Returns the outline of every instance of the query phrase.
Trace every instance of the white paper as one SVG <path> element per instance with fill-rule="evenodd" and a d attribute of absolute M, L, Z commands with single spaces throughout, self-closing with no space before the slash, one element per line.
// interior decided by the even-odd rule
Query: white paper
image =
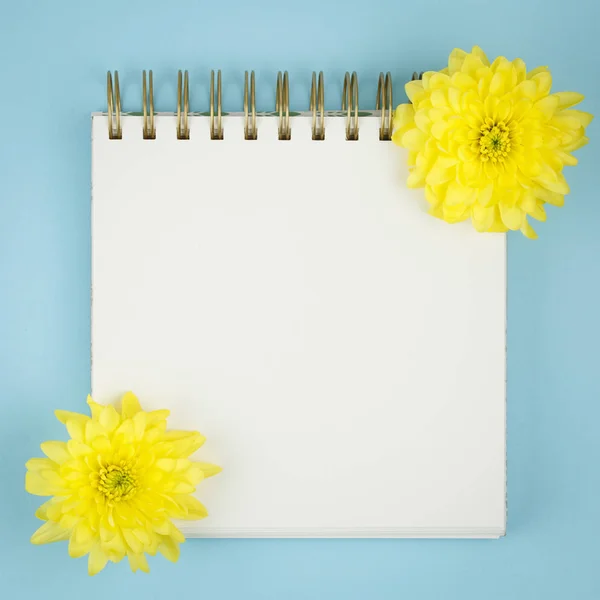
<path fill-rule="evenodd" d="M 378 117 L 360 118 L 360 141 L 345 141 L 343 117 L 327 118 L 325 141 L 312 141 L 309 117 L 291 118 L 292 140 L 277 141 L 277 118 L 258 117 L 258 141 L 243 140 L 243 116 L 224 116 L 224 141 L 210 141 L 208 117 L 190 117 L 190 140 L 176 140 L 175 116 L 156 117 L 156 140 L 142 140 L 142 118 L 123 117 L 123 140 L 108 140 L 106 116 L 93 116 L 93 192 L 92 389 L 97 402 L 112 402 L 129 389 L 138 395 L 145 409 L 170 408 L 170 427 L 200 430 L 208 439 L 196 456 L 223 466 L 223 472 L 199 485 L 198 496 L 209 510 L 209 518 L 182 527 L 187 535 L 223 537 L 496 537 L 505 533 L 505 361 L 506 251 L 504 234 L 477 234 L 468 223 L 450 226 L 427 215 L 422 190 L 408 191 L 405 151 L 378 139 Z"/>

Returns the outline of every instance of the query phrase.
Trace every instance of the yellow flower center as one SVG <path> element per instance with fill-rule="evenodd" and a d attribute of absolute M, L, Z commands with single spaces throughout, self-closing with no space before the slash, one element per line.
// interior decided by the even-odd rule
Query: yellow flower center
<path fill-rule="evenodd" d="M 485 162 L 490 161 L 494 163 L 499 162 L 503 162 L 508 155 L 511 149 L 511 137 L 509 128 L 504 121 L 494 121 L 488 117 L 480 129 L 479 143 L 478 148 L 481 161 Z"/>
<path fill-rule="evenodd" d="M 92 480 L 92 485 L 105 495 L 107 500 L 111 502 L 116 502 L 129 499 L 134 495 L 138 488 L 137 474 L 136 470 L 132 465 L 125 461 L 121 461 L 118 465 L 113 464 L 101 468 L 94 476 Z"/>

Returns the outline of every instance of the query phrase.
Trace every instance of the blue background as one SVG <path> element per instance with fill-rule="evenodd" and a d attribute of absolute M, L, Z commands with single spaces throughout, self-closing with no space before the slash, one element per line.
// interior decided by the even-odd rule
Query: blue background
<path fill-rule="evenodd" d="M 579 153 L 580 167 L 566 170 L 572 191 L 564 209 L 549 208 L 549 222 L 536 227 L 542 238 L 534 243 L 512 233 L 509 238 L 508 431 L 508 536 L 498 541 L 452 540 L 191 540 L 184 545 L 178 565 L 151 559 L 151 575 L 130 573 L 126 562 L 109 566 L 99 577 L 88 578 L 85 560 L 68 559 L 66 543 L 34 548 L 28 539 L 39 523 L 32 515 L 41 500 L 24 492 L 24 462 L 39 452 L 38 443 L 65 435 L 52 414 L 53 408 L 83 409 L 90 382 L 90 112 L 106 109 L 105 72 L 120 69 L 124 110 L 141 110 L 141 69 L 154 69 L 157 110 L 174 110 L 177 68 L 190 68 L 192 110 L 207 110 L 209 68 L 224 69 L 224 108 L 240 110 L 244 69 L 257 69 L 259 109 L 272 107 L 276 70 L 290 71 L 292 108 L 307 108 L 311 70 L 325 70 L 327 108 L 338 107 L 343 71 L 358 70 L 363 108 L 373 108 L 378 71 L 390 69 L 396 83 L 396 101 L 404 100 L 402 84 L 413 71 L 442 67 L 451 48 L 481 44 L 489 55 L 521 56 L 531 68 L 546 63 L 553 69 L 555 90 L 574 89 L 587 95 L 583 109 L 600 115 L 599 41 L 600 4 L 594 0 L 456 0 L 442 4 L 438 0 L 298 3 L 232 0 L 220 8 L 216 2 L 38 0 L 0 1 L 0 592 L 3 598 L 96 599 L 191 597 L 238 599 L 399 598 L 422 599 L 600 599 L 600 510 L 599 427 L 600 386 L 598 382 L 600 211 L 593 163 L 600 158 L 597 122 L 588 129 L 593 142 Z"/>

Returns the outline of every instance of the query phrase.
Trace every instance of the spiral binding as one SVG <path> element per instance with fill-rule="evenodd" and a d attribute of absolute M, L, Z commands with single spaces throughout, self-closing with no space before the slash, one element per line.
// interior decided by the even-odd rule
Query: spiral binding
<path fill-rule="evenodd" d="M 189 80 L 188 71 L 186 70 L 183 75 L 183 91 L 182 88 L 182 72 L 181 69 L 178 73 L 178 90 L 177 95 L 178 99 L 177 108 L 177 138 L 181 140 L 189 140 L 189 125 L 188 121 L 189 105 Z"/>
<path fill-rule="evenodd" d="M 255 95 L 255 76 L 254 71 L 251 72 L 250 83 L 250 93 L 251 115 L 252 113 L 251 121 L 249 121 L 249 110 L 248 81 L 248 70 L 245 74 L 244 101 L 244 113 L 245 117 L 244 136 L 246 140 L 257 140 L 256 110 Z"/>
<path fill-rule="evenodd" d="M 346 72 L 344 76 L 341 107 L 346 119 L 345 136 L 348 141 L 359 140 L 359 88 L 357 72 Z M 391 140 L 393 125 L 393 94 L 391 73 L 379 74 L 375 108 L 381 111 L 381 124 L 379 130 L 379 139 L 383 141 Z M 312 139 L 318 141 L 325 140 L 324 76 L 322 71 L 312 73 L 309 111 L 312 115 Z M 107 72 L 107 114 L 109 139 L 122 140 L 121 101 L 118 72 Z M 290 121 L 289 92 L 289 74 L 281 71 L 277 73 L 275 110 L 278 120 L 278 140 L 290 140 L 292 132 Z M 222 79 L 220 69 L 216 73 L 212 70 L 210 80 L 210 136 L 212 140 L 222 140 L 224 136 L 222 102 Z M 177 139 L 190 140 L 189 114 L 189 73 L 179 70 L 178 74 L 176 124 Z M 257 117 L 255 94 L 255 73 L 246 71 L 244 83 L 244 139 L 255 141 L 258 137 Z M 156 139 L 153 81 L 153 71 L 142 72 L 143 139 L 150 140 Z M 422 79 L 423 73 L 414 72 L 411 80 Z"/>
<path fill-rule="evenodd" d="M 211 71 L 210 88 L 210 135 L 212 140 L 222 140 L 223 138 L 221 98 L 221 72 L 219 69 L 217 76 L 217 124 L 215 128 L 215 94 L 214 75 L 214 71 Z"/>
<path fill-rule="evenodd" d="M 381 125 L 379 135 L 379 139 L 383 141 L 390 141 L 392 134 L 393 102 L 393 95 L 391 74 L 387 72 L 384 79 L 383 73 L 380 73 L 378 84 L 376 106 L 377 110 L 381 109 Z"/>
<path fill-rule="evenodd" d="M 143 110 L 143 139 L 156 139 L 156 133 L 154 121 L 154 111 L 153 88 L 153 74 L 151 69 L 149 72 L 149 90 L 147 93 L 146 72 L 144 69 L 142 78 Z"/>
<path fill-rule="evenodd" d="M 357 141 L 359 138 L 358 113 L 358 103 L 359 99 L 358 90 L 358 78 L 356 72 L 353 72 L 351 77 L 347 71 L 344 80 L 342 96 L 342 111 L 347 110 L 346 133 L 346 140 L 351 141 Z M 354 113 L 352 117 L 352 112 Z"/>
<path fill-rule="evenodd" d="M 317 86 L 316 72 L 313 72 L 312 77 L 311 92 L 310 109 L 312 112 L 312 139 L 321 141 L 325 139 L 325 129 L 324 90 L 324 76 L 322 70 L 319 74 L 318 83 L 318 89 Z M 319 124 L 317 128 L 317 110 L 319 113 Z"/>
<path fill-rule="evenodd" d="M 278 133 L 278 140 L 290 140 L 291 138 L 290 120 L 289 109 L 289 81 L 288 72 L 286 71 L 282 74 L 280 70 L 277 77 L 276 92 L 276 110 L 279 114 Z"/>
<path fill-rule="evenodd" d="M 115 71 L 114 76 L 114 94 L 113 91 L 113 80 L 110 72 L 107 73 L 107 95 L 108 123 L 109 139 L 122 139 L 122 131 L 120 119 L 121 115 L 121 104 L 118 72 Z M 113 125 L 113 107 L 114 109 L 115 122 Z"/>

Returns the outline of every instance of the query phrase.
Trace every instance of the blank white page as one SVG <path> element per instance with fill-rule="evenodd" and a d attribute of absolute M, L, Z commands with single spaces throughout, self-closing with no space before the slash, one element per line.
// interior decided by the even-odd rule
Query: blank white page
<path fill-rule="evenodd" d="M 124 116 L 122 140 L 108 140 L 106 115 L 93 116 L 93 188 L 92 393 L 98 402 L 112 402 L 129 389 L 138 395 L 145 409 L 170 408 L 170 427 L 200 430 L 208 440 L 197 456 L 223 466 L 223 473 L 200 484 L 197 495 L 210 511 L 208 519 L 182 525 L 186 535 L 223 537 L 496 537 L 505 533 L 505 356 L 506 238 L 500 234 L 477 234 L 468 223 L 450 226 L 427 215 L 422 190 L 408 191 L 405 151 L 378 139 L 379 117 L 360 118 L 360 141 L 345 141 L 343 117 L 327 117 L 325 141 L 312 141 L 310 117 L 291 118 L 292 140 L 278 141 L 276 117 L 258 117 L 258 141 L 243 140 L 243 116 L 224 116 L 224 141 L 211 141 L 208 117 L 190 116 L 190 140 L 177 140 L 175 116 L 157 116 L 155 141 L 142 139 L 142 118 Z"/>

